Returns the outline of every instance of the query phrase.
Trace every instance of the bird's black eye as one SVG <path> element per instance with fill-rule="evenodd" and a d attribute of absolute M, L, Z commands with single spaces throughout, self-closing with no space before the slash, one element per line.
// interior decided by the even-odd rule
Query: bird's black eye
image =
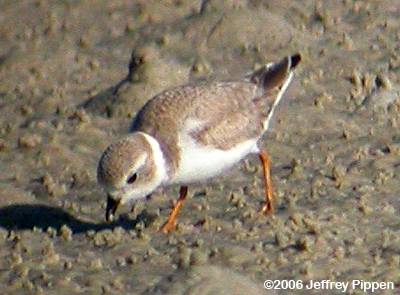
<path fill-rule="evenodd" d="M 137 173 L 133 174 L 132 176 L 128 177 L 127 182 L 129 184 L 131 184 L 135 182 L 137 178 Z"/>

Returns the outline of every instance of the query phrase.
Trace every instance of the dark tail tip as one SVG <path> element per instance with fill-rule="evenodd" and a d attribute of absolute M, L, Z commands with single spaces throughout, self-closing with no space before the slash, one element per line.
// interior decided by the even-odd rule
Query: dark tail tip
<path fill-rule="evenodd" d="M 282 85 L 288 77 L 292 70 L 300 63 L 301 59 L 301 55 L 298 53 L 290 56 L 287 56 L 278 62 L 262 68 L 253 73 L 250 77 L 250 81 L 260 86 L 266 91 Z"/>
<path fill-rule="evenodd" d="M 297 54 L 295 54 L 291 56 L 290 57 L 290 69 L 294 69 L 300 62 L 301 60 L 301 56 L 298 52 Z"/>

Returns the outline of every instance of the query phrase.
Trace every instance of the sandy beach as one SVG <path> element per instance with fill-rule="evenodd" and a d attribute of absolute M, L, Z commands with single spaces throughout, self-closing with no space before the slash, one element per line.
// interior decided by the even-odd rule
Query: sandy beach
<path fill-rule="evenodd" d="M 185 0 L 151 1 L 38 1 L 0 1 L 0 289 L 2 294 L 319 294 L 342 294 L 344 283 L 349 282 L 347 294 L 366 294 L 364 282 L 391 282 L 396 290 L 380 288 L 374 294 L 395 294 L 400 292 L 400 2 L 395 0 L 291 1 L 264 0 L 194 1 Z M 264 64 L 298 52 L 302 53 L 302 60 L 272 126 L 261 144 L 272 159 L 272 177 L 277 203 L 276 214 L 269 216 L 259 214 L 263 199 L 262 169 L 256 156 L 248 158 L 228 173 L 209 182 L 188 187 L 190 196 L 182 209 L 176 231 L 168 235 L 158 232 L 170 212 L 172 201 L 178 197 L 179 186 L 157 190 L 149 200 L 121 208 L 117 222 L 105 223 L 106 196 L 96 181 L 97 164 L 104 149 L 113 141 L 126 134 L 136 113 L 152 96 L 170 87 L 204 81 L 241 79 Z M 265 280 L 280 280 L 280 290 L 265 290 Z M 289 285 L 289 281 L 302 281 L 303 287 Z"/>

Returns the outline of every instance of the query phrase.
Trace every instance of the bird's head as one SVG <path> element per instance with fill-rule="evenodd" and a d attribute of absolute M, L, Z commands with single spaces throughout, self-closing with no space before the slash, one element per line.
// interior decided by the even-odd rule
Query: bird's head
<path fill-rule="evenodd" d="M 139 199 L 144 198 L 150 194 L 159 186 L 163 183 L 167 177 L 164 158 L 158 143 L 153 137 L 141 132 L 135 132 L 113 143 L 106 149 L 101 157 L 98 165 L 97 174 L 98 183 L 103 187 L 107 194 L 106 221 L 113 221 L 115 213 L 119 205 Z"/>

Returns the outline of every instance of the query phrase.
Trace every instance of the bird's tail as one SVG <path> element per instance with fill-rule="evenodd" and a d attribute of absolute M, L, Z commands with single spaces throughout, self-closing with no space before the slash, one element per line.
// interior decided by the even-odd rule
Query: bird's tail
<path fill-rule="evenodd" d="M 273 102 L 271 107 L 269 110 L 267 118 L 264 123 L 264 130 L 268 129 L 270 122 L 275 110 L 292 79 L 294 70 L 301 61 L 301 54 L 294 54 L 294 55 L 285 57 L 280 61 L 276 63 L 268 64 L 264 67 L 258 70 L 253 73 L 248 77 L 250 82 L 257 84 L 267 96 L 274 96 Z"/>
<path fill-rule="evenodd" d="M 267 92 L 274 89 L 274 88 L 282 86 L 295 68 L 300 62 L 301 58 L 300 54 L 296 54 L 291 56 L 287 56 L 277 63 L 268 64 L 260 69 L 252 73 L 249 78 L 250 81 L 258 85 L 262 88 Z"/>

